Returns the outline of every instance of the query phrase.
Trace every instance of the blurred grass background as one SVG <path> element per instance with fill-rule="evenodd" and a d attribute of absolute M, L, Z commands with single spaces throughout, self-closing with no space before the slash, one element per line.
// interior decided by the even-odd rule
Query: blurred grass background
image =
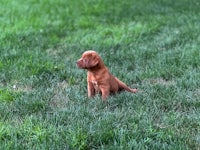
<path fill-rule="evenodd" d="M 101 0 L 69 1 L 59 0 L 30 0 L 24 1 L 2 0 L 0 7 L 0 126 L 0 149 L 196 149 L 200 148 L 200 81 L 200 52 L 199 48 L 200 42 L 200 19 L 199 2 L 195 0 L 170 0 L 156 1 L 144 0 L 139 1 Z M 75 62 L 86 49 L 94 49 L 101 55 L 105 63 L 113 74 L 132 87 L 138 87 L 140 92 L 134 95 L 126 92 L 110 97 L 107 104 L 103 104 L 100 97 L 90 100 L 86 97 L 86 72 L 77 68 Z"/>

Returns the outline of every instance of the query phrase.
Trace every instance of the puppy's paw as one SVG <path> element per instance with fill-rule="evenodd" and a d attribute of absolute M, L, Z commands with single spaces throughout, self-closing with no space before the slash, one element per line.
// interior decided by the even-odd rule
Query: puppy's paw
<path fill-rule="evenodd" d="M 131 89 L 132 93 L 137 93 L 138 91 L 138 89 Z"/>

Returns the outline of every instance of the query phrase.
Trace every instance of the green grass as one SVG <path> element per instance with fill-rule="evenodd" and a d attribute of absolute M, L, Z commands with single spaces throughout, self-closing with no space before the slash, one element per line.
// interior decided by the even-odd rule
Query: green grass
<path fill-rule="evenodd" d="M 25 0 L 2 0 L 0 7 L 0 127 L 0 149 L 4 150 L 21 149 L 103 149 L 107 150 L 126 149 L 189 149 L 200 150 L 200 59 L 200 19 L 199 2 L 195 0 L 170 0 L 156 1 L 144 0 L 139 1 L 133 0 L 128 1 L 114 0 L 88 0 L 82 1 L 66 0 Z M 132 87 L 139 87 L 139 93 L 133 94 L 126 92 L 109 97 L 106 104 L 102 102 L 100 96 L 91 99 L 87 99 L 86 72 L 77 68 L 75 62 L 86 49 L 94 49 L 99 52 L 105 63 L 113 74 Z"/>

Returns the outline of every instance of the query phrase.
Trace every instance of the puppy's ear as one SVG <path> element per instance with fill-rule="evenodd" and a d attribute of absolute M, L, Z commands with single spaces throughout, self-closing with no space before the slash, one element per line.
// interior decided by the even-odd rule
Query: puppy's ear
<path fill-rule="evenodd" d="M 91 58 L 86 65 L 87 68 L 91 68 L 96 66 L 99 62 L 99 58 L 96 56 L 92 58 Z"/>

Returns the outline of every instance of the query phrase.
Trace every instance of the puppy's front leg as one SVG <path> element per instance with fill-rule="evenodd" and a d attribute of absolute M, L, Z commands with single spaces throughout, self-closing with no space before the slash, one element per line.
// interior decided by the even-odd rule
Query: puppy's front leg
<path fill-rule="evenodd" d="M 107 99 L 110 94 L 110 88 L 106 87 L 101 87 L 102 99 L 104 101 Z"/>
<path fill-rule="evenodd" d="M 93 82 L 88 81 L 87 90 L 88 88 L 88 97 L 92 97 L 95 96 L 95 89 L 92 83 Z"/>

